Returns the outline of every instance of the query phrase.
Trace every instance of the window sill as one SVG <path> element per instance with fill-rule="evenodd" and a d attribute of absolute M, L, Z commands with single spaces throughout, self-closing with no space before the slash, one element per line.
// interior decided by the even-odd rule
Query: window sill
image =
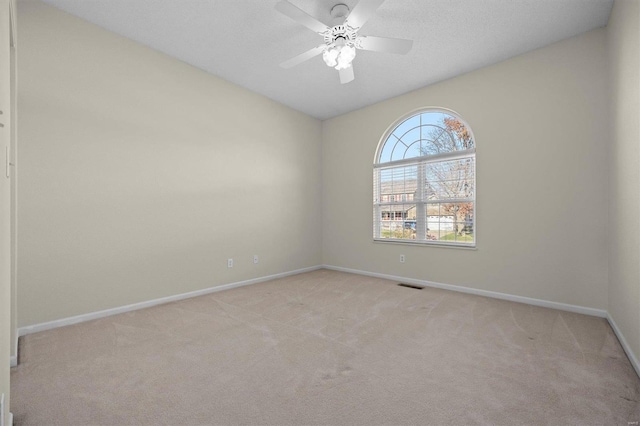
<path fill-rule="evenodd" d="M 373 243 L 392 244 L 402 245 L 419 246 L 425 247 L 448 248 L 452 249 L 473 250 L 473 251 L 477 250 L 477 245 L 461 244 L 442 243 L 434 242 L 421 242 L 413 240 L 411 241 L 407 240 L 385 239 L 378 239 L 374 238 Z"/>

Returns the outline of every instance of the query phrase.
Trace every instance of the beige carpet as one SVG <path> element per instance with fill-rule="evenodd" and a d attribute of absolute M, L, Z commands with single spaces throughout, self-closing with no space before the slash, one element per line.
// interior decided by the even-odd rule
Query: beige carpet
<path fill-rule="evenodd" d="M 640 382 L 606 320 L 520 304 L 434 289 L 415 290 L 396 286 L 394 282 L 325 270 L 312 272 L 22 337 L 19 367 L 12 370 L 12 407 L 17 425 L 199 425 L 222 424 L 455 424 L 626 425 L 640 420 Z"/>

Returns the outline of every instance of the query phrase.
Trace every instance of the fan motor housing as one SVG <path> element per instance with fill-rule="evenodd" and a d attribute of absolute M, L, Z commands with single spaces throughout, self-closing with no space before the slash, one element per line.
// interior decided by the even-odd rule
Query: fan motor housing
<path fill-rule="evenodd" d="M 336 25 L 328 30 L 324 35 L 324 40 L 327 45 L 330 45 L 335 43 L 337 39 L 342 38 L 345 44 L 354 45 L 357 37 L 357 32 L 358 31 L 347 25 Z"/>
<path fill-rule="evenodd" d="M 340 3 L 333 6 L 330 12 L 331 17 L 334 19 L 346 19 L 350 11 L 349 7 L 346 4 Z"/>

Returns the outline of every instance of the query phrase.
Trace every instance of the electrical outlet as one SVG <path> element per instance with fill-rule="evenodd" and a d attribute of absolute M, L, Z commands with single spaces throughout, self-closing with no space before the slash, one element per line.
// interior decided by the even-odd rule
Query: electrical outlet
<path fill-rule="evenodd" d="M 405 263 L 405 256 L 406 255 L 402 254 L 400 256 L 400 263 Z"/>
<path fill-rule="evenodd" d="M 231 258 L 230 257 L 227 261 L 227 266 L 228 268 L 232 268 L 234 263 L 233 259 Z"/>
<path fill-rule="evenodd" d="M 259 259 L 258 255 L 254 255 L 253 258 L 253 262 L 254 264 L 258 264 L 259 263 Z"/>

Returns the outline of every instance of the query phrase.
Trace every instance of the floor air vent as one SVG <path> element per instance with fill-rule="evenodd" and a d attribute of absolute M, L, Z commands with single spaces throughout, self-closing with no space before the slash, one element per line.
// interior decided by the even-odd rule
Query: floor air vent
<path fill-rule="evenodd" d="M 415 285 L 403 283 L 399 283 L 396 285 L 403 287 L 411 288 L 414 289 L 421 290 L 424 288 L 416 285 Z"/>

